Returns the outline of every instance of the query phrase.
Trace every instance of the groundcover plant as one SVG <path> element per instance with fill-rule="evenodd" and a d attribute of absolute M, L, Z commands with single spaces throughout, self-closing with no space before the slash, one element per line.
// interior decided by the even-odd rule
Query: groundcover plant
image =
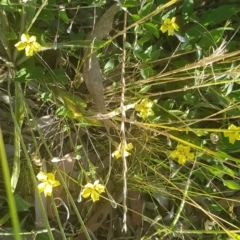
<path fill-rule="evenodd" d="M 95 0 L 48 0 L 0 0 L 0 25 L 0 186 L 0 235 L 2 239 L 109 239 L 211 239 L 221 240 L 240 239 L 240 132 L 239 43 L 240 3 L 232 0 L 205 1 L 181 0 L 117 0 L 113 1 Z"/>

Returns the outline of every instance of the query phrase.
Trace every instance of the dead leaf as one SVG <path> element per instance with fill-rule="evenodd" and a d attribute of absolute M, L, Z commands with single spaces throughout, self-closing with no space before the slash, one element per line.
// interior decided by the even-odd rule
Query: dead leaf
<path fill-rule="evenodd" d="M 234 197 L 228 198 L 219 200 L 218 202 L 217 200 L 217 203 L 225 207 L 230 207 L 232 205 L 234 207 L 239 207 L 240 205 L 240 196 L 236 196 Z"/>
<path fill-rule="evenodd" d="M 143 203 L 141 199 L 140 192 L 133 191 L 129 191 L 128 195 L 129 199 L 129 202 L 131 210 L 134 210 L 131 212 L 132 220 L 132 221 L 135 227 L 141 228 L 143 223 L 142 215 L 143 213 Z"/>
<path fill-rule="evenodd" d="M 68 178 L 66 177 L 72 170 L 74 166 L 76 159 L 76 155 L 73 151 L 72 153 L 66 154 L 63 158 L 59 159 L 61 160 L 57 163 L 59 171 L 62 172 L 62 177 L 63 177 L 66 184 L 68 184 Z M 61 196 L 63 191 L 63 186 L 61 185 L 53 189 L 53 191 L 52 193 L 54 198 L 56 198 Z M 48 198 L 47 205 L 48 212 L 48 216 L 52 219 L 54 219 L 55 216 L 53 210 L 52 212 L 52 207 L 50 198 Z M 59 178 L 56 174 L 56 180 L 60 181 L 59 180 Z M 59 204 L 58 200 L 55 201 L 57 205 Z"/>
<path fill-rule="evenodd" d="M 107 112 L 105 106 L 103 86 L 103 80 L 104 80 L 98 59 L 95 53 L 91 54 L 91 49 L 85 50 L 86 59 L 83 68 L 83 78 L 90 93 L 90 94 L 94 101 L 99 112 L 103 114 Z M 114 17 L 120 7 L 116 4 L 115 4 L 109 8 L 98 21 L 93 31 L 87 35 L 87 39 L 92 41 L 96 40 L 100 40 L 107 36 L 111 30 L 114 19 Z M 110 125 L 109 120 L 103 120 L 103 122 L 108 132 L 109 131 Z"/>
<path fill-rule="evenodd" d="M 88 229 L 92 232 L 95 232 L 102 224 L 105 220 L 109 213 L 111 209 L 111 205 L 109 201 L 106 201 L 103 206 L 99 207 L 99 208 L 93 215 L 86 223 L 85 225 L 87 229 Z M 85 240 L 86 238 L 84 233 L 80 233 L 76 238 L 73 239 L 76 240 Z"/>

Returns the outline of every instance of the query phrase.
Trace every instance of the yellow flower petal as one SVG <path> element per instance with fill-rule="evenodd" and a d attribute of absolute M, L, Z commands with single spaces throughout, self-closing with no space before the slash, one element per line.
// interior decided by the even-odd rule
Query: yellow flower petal
<path fill-rule="evenodd" d="M 168 31 L 168 35 L 171 36 L 169 35 L 174 35 L 174 31 L 178 31 L 179 30 L 179 26 L 175 23 L 176 18 L 174 16 L 171 20 L 168 18 L 165 19 L 162 26 L 161 26 L 160 30 L 164 33 Z"/>
<path fill-rule="evenodd" d="M 167 17 L 164 21 L 164 25 L 170 25 L 171 24 L 171 20 L 168 18 Z M 173 23 L 175 20 L 173 17 L 172 19 Z"/>
<path fill-rule="evenodd" d="M 186 159 L 184 155 L 180 155 L 182 156 L 179 156 L 178 161 L 179 164 L 184 165 L 186 161 Z"/>
<path fill-rule="evenodd" d="M 163 33 L 167 32 L 168 29 L 163 25 L 162 25 L 160 29 Z"/>
<path fill-rule="evenodd" d="M 56 180 L 55 181 L 55 177 L 53 173 L 49 173 L 39 172 L 37 176 L 36 176 L 37 178 L 41 183 L 38 184 L 38 189 L 39 193 L 40 193 L 44 192 L 45 196 L 50 196 L 52 195 L 52 191 L 53 187 L 59 186 L 60 184 L 60 182 Z"/>
<path fill-rule="evenodd" d="M 31 37 L 27 34 L 22 34 L 21 37 L 21 42 L 26 43 L 28 43 L 30 38 Z"/>
<path fill-rule="evenodd" d="M 174 30 L 178 31 L 179 30 L 179 26 L 175 23 L 172 24 L 172 25 L 174 29 Z"/>
<path fill-rule="evenodd" d="M 115 150 L 112 154 L 112 157 L 115 157 L 117 159 L 121 157 L 121 152 L 119 150 Z"/>
<path fill-rule="evenodd" d="M 128 153 L 130 152 L 124 151 L 124 157 L 126 157 L 132 154 Z"/>
<path fill-rule="evenodd" d="M 37 176 L 36 176 L 39 181 L 43 182 L 47 181 L 47 174 L 44 172 L 39 172 Z"/>
<path fill-rule="evenodd" d="M 41 182 L 43 183 L 38 184 L 38 189 L 39 193 L 42 193 L 46 187 L 47 183 L 45 182 Z"/>
<path fill-rule="evenodd" d="M 19 51 L 23 50 L 23 48 L 24 50 L 27 45 L 26 43 L 22 42 L 18 42 L 18 43 L 14 45 L 17 49 Z"/>
<path fill-rule="evenodd" d="M 32 44 L 33 48 L 34 51 L 39 52 L 40 51 L 42 46 L 38 43 L 37 42 L 33 42 Z"/>
<path fill-rule="evenodd" d="M 181 144 L 179 144 L 176 149 L 177 150 L 175 150 L 170 154 L 170 158 L 171 157 L 175 159 L 178 159 L 178 163 L 182 165 L 188 160 L 193 160 L 194 158 L 194 153 L 191 153 L 190 150 L 191 150 L 189 146 L 185 146 Z"/>
<path fill-rule="evenodd" d="M 53 186 L 51 184 L 47 184 L 44 190 L 45 198 L 47 196 L 51 196 L 52 194 L 52 190 Z"/>
<path fill-rule="evenodd" d="M 83 196 L 81 197 L 88 198 L 90 195 L 93 201 L 94 202 L 99 200 L 99 194 L 103 192 L 105 192 L 105 186 L 104 186 L 101 184 L 99 184 L 99 180 L 96 180 L 94 183 L 94 184 L 89 183 L 85 185 L 83 190 L 81 194 Z"/>
<path fill-rule="evenodd" d="M 95 188 L 96 190 L 97 191 L 100 193 L 106 192 L 105 191 L 105 186 L 104 186 L 100 184 L 98 184 L 98 186 L 97 184 Z"/>
<path fill-rule="evenodd" d="M 33 56 L 33 50 L 32 46 L 28 45 L 27 45 L 25 49 L 25 52 L 26 56 Z"/>
<path fill-rule="evenodd" d="M 232 144 L 234 144 L 236 140 L 240 140 L 240 128 L 235 126 L 236 125 L 232 124 L 228 127 L 228 130 L 232 130 L 232 132 L 224 132 L 224 136 L 229 138 L 229 142 Z"/>
<path fill-rule="evenodd" d="M 41 46 L 40 44 L 36 42 L 36 36 L 30 36 L 27 34 L 22 34 L 21 37 L 21 41 L 16 44 L 15 45 L 18 51 L 25 49 L 25 55 L 27 56 L 31 56 L 35 53 L 33 52 L 37 52 L 41 50 Z"/>
<path fill-rule="evenodd" d="M 31 36 L 28 41 L 30 43 L 36 42 L 36 36 Z"/>
<path fill-rule="evenodd" d="M 92 192 L 92 189 L 88 188 L 84 188 L 81 194 L 83 198 L 88 198 Z"/>
<path fill-rule="evenodd" d="M 91 197 L 94 203 L 95 202 L 99 200 L 99 193 L 97 191 L 93 190 L 91 196 Z"/>
<path fill-rule="evenodd" d="M 236 140 L 236 137 L 234 135 L 230 135 L 229 138 L 229 142 L 232 144 L 234 144 Z"/>
<path fill-rule="evenodd" d="M 133 145 L 134 144 L 131 143 L 127 144 L 126 150 L 128 150 L 128 151 L 133 149 Z"/>
<path fill-rule="evenodd" d="M 151 109 L 153 105 L 153 102 L 146 99 L 144 99 L 138 104 L 137 104 L 134 106 L 135 110 L 139 112 L 138 116 L 139 116 L 144 119 L 147 117 L 155 115 L 154 114 L 154 113 L 152 109 Z"/>
<path fill-rule="evenodd" d="M 60 182 L 56 180 L 55 181 L 55 177 L 53 173 L 47 173 L 48 182 L 54 187 L 55 187 L 60 185 Z"/>

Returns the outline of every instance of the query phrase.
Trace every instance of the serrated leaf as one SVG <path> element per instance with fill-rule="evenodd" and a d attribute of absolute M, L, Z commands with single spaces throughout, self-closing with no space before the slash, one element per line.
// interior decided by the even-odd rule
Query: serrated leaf
<path fill-rule="evenodd" d="M 224 185 L 228 187 L 229 189 L 236 190 L 240 190 L 240 185 L 234 181 L 232 180 L 223 180 Z"/>

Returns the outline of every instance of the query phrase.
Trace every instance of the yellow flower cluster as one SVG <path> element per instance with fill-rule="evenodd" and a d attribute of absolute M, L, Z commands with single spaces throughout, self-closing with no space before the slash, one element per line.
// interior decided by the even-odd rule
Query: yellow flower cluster
<path fill-rule="evenodd" d="M 194 158 L 194 154 L 192 153 L 190 153 L 190 148 L 189 146 L 185 146 L 181 144 L 179 144 L 176 149 L 176 150 L 173 151 L 170 156 L 171 157 L 175 159 L 178 159 L 178 163 L 182 165 L 184 165 L 187 160 L 193 160 Z"/>
<path fill-rule="evenodd" d="M 174 16 L 172 19 L 166 18 L 163 23 L 163 24 L 160 29 L 163 33 L 168 32 L 168 36 L 172 35 L 172 36 L 174 35 L 174 31 L 178 31 L 179 30 L 179 26 L 175 23 L 176 18 Z"/>
<path fill-rule="evenodd" d="M 83 190 L 81 194 L 83 198 L 88 198 L 90 195 L 94 203 L 95 202 L 99 200 L 99 197 L 100 193 L 106 192 L 105 191 L 105 186 L 101 184 L 99 184 L 99 180 L 97 180 L 93 183 L 95 184 L 88 183 L 85 185 Z"/>
<path fill-rule="evenodd" d="M 231 124 L 228 128 L 228 130 L 234 130 L 231 132 L 224 132 L 224 136 L 227 137 L 229 137 L 229 142 L 232 144 L 234 144 L 236 140 L 240 140 L 240 127 L 237 127 L 233 124 Z"/>
<path fill-rule="evenodd" d="M 112 157 L 115 157 L 117 159 L 121 157 L 122 157 L 122 144 L 120 143 L 117 149 L 118 150 L 116 150 L 112 153 Z M 128 151 L 131 151 L 129 150 L 133 149 L 133 147 L 132 143 L 128 143 L 130 144 L 125 144 L 124 151 L 123 153 L 126 158 L 128 156 L 131 155 Z"/>
<path fill-rule="evenodd" d="M 146 117 L 153 116 L 154 114 L 153 109 L 152 111 L 153 103 L 153 102 L 149 100 L 145 99 L 142 99 L 140 103 L 135 105 L 134 109 L 140 113 L 138 114 L 141 118 L 145 119 Z"/>
<path fill-rule="evenodd" d="M 41 182 L 38 186 L 39 193 L 40 193 L 44 192 L 45 198 L 46 196 L 50 196 L 52 195 L 52 191 L 53 187 L 59 186 L 60 184 L 60 182 L 56 180 L 55 181 L 55 177 L 53 173 L 49 173 L 39 172 L 37 176 L 36 176 L 39 181 Z"/>
<path fill-rule="evenodd" d="M 17 49 L 19 51 L 24 50 L 25 48 L 25 52 L 26 56 L 33 56 L 34 51 L 37 52 L 41 50 L 41 46 L 40 44 L 36 42 L 36 36 L 30 36 L 27 34 L 22 34 L 21 37 L 21 41 L 14 45 Z"/>

